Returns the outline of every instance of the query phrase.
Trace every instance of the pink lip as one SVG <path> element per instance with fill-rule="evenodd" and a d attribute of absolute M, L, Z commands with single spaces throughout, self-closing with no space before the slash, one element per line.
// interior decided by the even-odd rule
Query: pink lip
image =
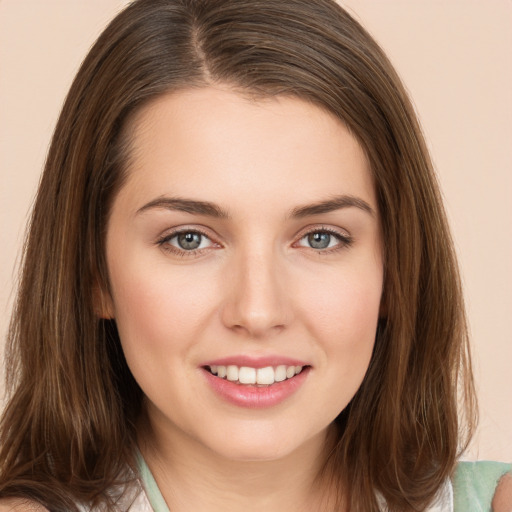
<path fill-rule="evenodd" d="M 275 367 L 280 365 L 293 366 L 308 366 L 308 363 L 297 359 L 276 355 L 255 357 L 244 355 L 235 355 L 205 362 L 205 363 L 200 366 L 225 366 L 234 365 L 239 367 L 243 366 L 255 368 L 262 368 L 271 366 Z"/>
<path fill-rule="evenodd" d="M 259 387 L 255 385 L 238 384 L 216 376 L 210 373 L 206 368 L 201 368 L 207 382 L 213 391 L 224 400 L 236 406 L 240 407 L 257 409 L 273 407 L 281 403 L 298 391 L 307 378 L 311 367 L 307 366 L 297 375 L 291 378 L 281 382 L 277 382 L 268 386 Z M 274 366 L 271 364 L 263 364 L 257 367 Z M 255 366 L 244 364 L 247 366 Z"/>

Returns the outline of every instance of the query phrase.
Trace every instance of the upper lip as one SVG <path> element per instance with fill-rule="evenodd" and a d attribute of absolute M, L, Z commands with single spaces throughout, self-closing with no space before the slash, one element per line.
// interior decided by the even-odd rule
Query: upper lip
<path fill-rule="evenodd" d="M 275 355 L 260 356 L 240 355 L 232 355 L 234 356 L 229 356 L 207 361 L 200 366 L 204 367 L 209 366 L 228 366 L 232 365 L 240 367 L 262 368 L 271 366 L 274 367 L 282 365 L 291 366 L 309 366 L 306 362 L 298 359 L 285 356 Z"/>

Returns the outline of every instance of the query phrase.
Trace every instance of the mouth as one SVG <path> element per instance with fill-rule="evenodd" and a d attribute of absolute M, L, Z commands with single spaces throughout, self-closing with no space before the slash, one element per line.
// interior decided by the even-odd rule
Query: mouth
<path fill-rule="evenodd" d="M 207 371 L 217 378 L 229 381 L 236 384 L 259 387 L 269 387 L 276 383 L 282 382 L 292 379 L 303 372 L 308 366 L 282 365 L 272 366 L 268 366 L 261 368 L 256 368 L 248 366 L 224 365 L 208 365 L 203 367 Z"/>

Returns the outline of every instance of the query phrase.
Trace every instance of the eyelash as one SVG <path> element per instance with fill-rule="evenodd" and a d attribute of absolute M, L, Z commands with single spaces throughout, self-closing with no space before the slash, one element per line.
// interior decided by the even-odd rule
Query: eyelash
<path fill-rule="evenodd" d="M 180 249 L 174 246 L 169 243 L 172 239 L 180 235 L 189 233 L 194 234 L 198 234 L 212 242 L 212 244 L 215 244 L 207 233 L 197 228 L 189 229 L 180 229 L 167 234 L 163 236 L 156 241 L 156 244 L 161 247 L 163 251 L 169 252 L 182 257 L 199 256 L 206 248 L 190 250 L 186 250 Z"/>
<path fill-rule="evenodd" d="M 320 249 L 309 248 L 319 255 L 326 255 L 331 254 L 350 247 L 353 243 L 353 238 L 347 234 L 343 234 L 336 230 L 328 227 L 320 226 L 309 230 L 301 234 L 299 241 L 294 243 L 296 244 L 308 236 L 312 234 L 319 233 L 326 233 L 336 238 L 339 243 L 335 246 L 330 248 Z"/>
<path fill-rule="evenodd" d="M 180 229 L 167 234 L 158 239 L 156 243 L 163 250 L 182 257 L 192 257 L 200 255 L 210 247 L 200 249 L 186 250 L 180 249 L 170 244 L 169 241 L 181 234 L 191 233 L 192 234 L 198 234 L 210 240 L 212 244 L 216 244 L 209 235 L 200 229 L 196 228 L 190 229 Z M 353 243 L 353 238 L 349 235 L 343 234 L 331 228 L 320 226 L 302 233 L 298 241 L 294 243 L 294 247 L 302 240 L 312 234 L 319 233 L 325 233 L 336 238 L 339 243 L 334 247 L 322 249 L 308 248 L 317 253 L 323 255 L 330 254 L 350 247 Z"/>

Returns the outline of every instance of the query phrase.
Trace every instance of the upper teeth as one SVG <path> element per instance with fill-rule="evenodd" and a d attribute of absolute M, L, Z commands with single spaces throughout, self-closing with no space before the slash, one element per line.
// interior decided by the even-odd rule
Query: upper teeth
<path fill-rule="evenodd" d="M 209 368 L 212 374 L 216 375 L 221 378 L 227 378 L 227 380 L 235 382 L 237 381 L 242 384 L 251 384 L 270 385 L 291 378 L 301 372 L 303 368 L 302 366 L 292 366 L 280 365 L 276 367 L 253 368 L 244 366 L 240 367 L 233 365 L 224 366 L 218 365 L 211 365 Z"/>

